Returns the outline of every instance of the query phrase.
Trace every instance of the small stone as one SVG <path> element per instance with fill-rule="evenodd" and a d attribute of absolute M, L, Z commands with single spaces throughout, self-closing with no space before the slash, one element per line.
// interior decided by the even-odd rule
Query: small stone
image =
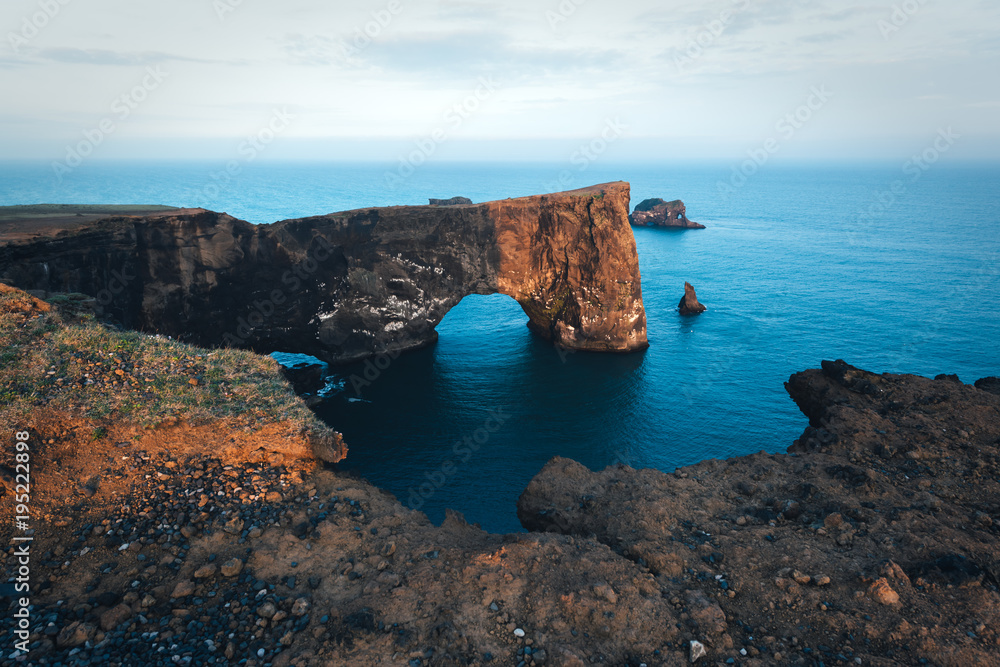
<path fill-rule="evenodd" d="M 796 569 L 792 574 L 792 578 L 794 579 L 797 584 L 804 585 L 810 583 L 811 579 L 810 575 L 806 575 Z"/>
<path fill-rule="evenodd" d="M 307 613 L 311 605 L 308 599 L 301 597 L 296 599 L 292 607 L 291 612 L 293 616 L 300 617 Z"/>
<path fill-rule="evenodd" d="M 269 619 L 273 618 L 277 613 L 277 609 L 273 602 L 268 601 L 257 607 L 256 614 L 262 618 Z"/>
<path fill-rule="evenodd" d="M 61 647 L 68 648 L 79 646 L 92 638 L 96 630 L 94 626 L 82 623 L 78 621 L 70 624 L 61 629 L 56 638 L 56 644 Z"/>
<path fill-rule="evenodd" d="M 195 579 L 204 579 L 209 578 L 215 575 L 218 569 L 216 565 L 212 563 L 204 565 L 196 570 L 193 575 Z"/>
<path fill-rule="evenodd" d="M 812 578 L 813 583 L 817 586 L 825 586 L 830 585 L 831 581 L 830 577 L 826 575 L 814 575 Z"/>
<path fill-rule="evenodd" d="M 514 636 L 519 638 L 523 638 L 526 634 L 524 630 L 520 628 L 516 628 L 513 632 Z"/>
<path fill-rule="evenodd" d="M 122 603 L 106 611 L 100 616 L 100 628 L 106 632 L 111 630 L 117 627 L 131 618 L 133 614 L 132 609 L 126 604 Z"/>
<path fill-rule="evenodd" d="M 177 583 L 171 594 L 171 598 L 181 598 L 186 597 L 194 593 L 196 586 L 191 580 L 185 580 Z"/>
<path fill-rule="evenodd" d="M 899 595 L 890 586 L 887 580 L 883 577 L 878 579 L 869 587 L 868 592 L 869 597 L 883 605 L 893 605 L 899 603 Z"/>
<path fill-rule="evenodd" d="M 283 646 L 290 646 L 294 641 L 294 633 L 290 631 L 283 635 L 279 641 Z"/>
<path fill-rule="evenodd" d="M 595 595 L 599 598 L 603 599 L 614 605 L 618 601 L 617 595 L 611 586 L 606 584 L 602 584 L 600 585 L 594 586 L 593 590 Z"/>
<path fill-rule="evenodd" d="M 248 532 L 248 537 L 252 539 L 258 538 L 262 535 L 263 531 L 260 527 L 254 526 Z"/>
<path fill-rule="evenodd" d="M 224 526 L 224 531 L 230 534 L 239 535 L 242 531 L 245 525 L 243 520 L 238 517 L 232 517 Z"/>
<path fill-rule="evenodd" d="M 243 561 L 237 558 L 234 558 L 221 565 L 221 574 L 226 577 L 235 577 L 240 573 L 243 567 Z"/>
<path fill-rule="evenodd" d="M 200 382 L 195 378 L 190 378 L 188 382 L 189 384 L 193 386 L 197 386 Z"/>
<path fill-rule="evenodd" d="M 705 646 L 700 642 L 692 640 L 690 643 L 690 661 L 692 664 L 696 662 L 701 658 L 706 656 L 707 652 Z"/>

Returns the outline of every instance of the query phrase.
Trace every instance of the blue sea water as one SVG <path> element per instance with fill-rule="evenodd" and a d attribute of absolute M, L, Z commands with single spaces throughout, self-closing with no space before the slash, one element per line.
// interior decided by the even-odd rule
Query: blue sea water
<path fill-rule="evenodd" d="M 442 321 L 436 346 L 401 356 L 376 373 L 359 365 L 335 369 L 335 386 L 317 413 L 345 435 L 351 453 L 341 467 L 363 476 L 439 521 L 448 507 L 493 531 L 517 531 L 515 500 L 533 475 L 553 456 L 569 456 L 596 470 L 616 462 L 668 470 L 707 458 L 786 449 L 807 424 L 782 387 L 789 375 L 835 357 L 877 372 L 956 373 L 966 382 L 1000 373 L 1000 165 L 937 165 L 915 179 L 899 165 L 771 165 L 732 187 L 732 164 L 592 164 L 583 173 L 565 164 L 428 164 L 393 189 L 386 185 L 384 164 L 249 164 L 229 183 L 218 177 L 224 165 L 205 163 L 87 163 L 58 184 L 46 164 L 0 164 L 0 203 L 158 203 L 223 210 L 256 223 L 374 205 L 426 203 L 427 197 L 467 196 L 477 201 L 533 194 L 616 180 L 631 182 L 633 205 L 645 197 L 683 198 L 690 218 L 709 226 L 701 231 L 636 229 L 651 347 L 632 355 L 564 354 L 528 332 L 521 307 L 505 295 L 469 296 Z M 675 310 L 686 280 L 692 282 L 709 311 L 695 318 L 681 317 Z"/>

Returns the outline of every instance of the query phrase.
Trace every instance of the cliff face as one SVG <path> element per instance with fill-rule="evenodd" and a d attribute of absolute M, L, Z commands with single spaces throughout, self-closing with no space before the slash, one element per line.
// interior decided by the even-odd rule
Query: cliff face
<path fill-rule="evenodd" d="M 109 218 L 46 240 L 0 246 L 0 278 L 22 289 L 94 295 L 103 311 L 126 326 L 169 335 L 205 346 L 230 345 L 266 352 L 277 350 L 304 352 L 338 363 L 420 347 L 436 340 L 435 327 L 449 310 L 468 294 L 506 293 L 516 299 L 528 314 L 532 330 L 569 349 L 624 352 L 646 348 L 646 327 L 635 242 L 628 225 L 629 184 L 613 183 L 570 192 L 471 205 L 372 208 L 255 226 L 222 213 L 198 210 L 171 215 Z"/>

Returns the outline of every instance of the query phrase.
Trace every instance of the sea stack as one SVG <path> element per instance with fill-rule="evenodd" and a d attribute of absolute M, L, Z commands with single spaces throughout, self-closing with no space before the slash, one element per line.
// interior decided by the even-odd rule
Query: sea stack
<path fill-rule="evenodd" d="M 707 310 L 706 307 L 698 302 L 695 289 L 689 282 L 685 282 L 685 293 L 679 304 L 679 311 L 681 315 L 697 315 Z"/>
<path fill-rule="evenodd" d="M 465 197 L 457 196 L 449 199 L 435 199 L 433 198 L 429 199 L 429 205 L 434 206 L 452 206 L 469 205 L 473 204 L 472 200 Z"/>
<path fill-rule="evenodd" d="M 680 199 L 668 202 L 660 198 L 651 198 L 643 201 L 637 205 L 629 218 L 632 225 L 676 228 L 687 229 L 705 229 L 704 225 L 691 221 L 687 217 L 685 204 Z"/>

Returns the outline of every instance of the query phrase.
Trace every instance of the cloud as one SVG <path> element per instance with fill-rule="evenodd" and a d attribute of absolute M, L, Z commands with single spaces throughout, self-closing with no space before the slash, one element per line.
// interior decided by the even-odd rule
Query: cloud
<path fill-rule="evenodd" d="M 221 62 L 181 56 L 162 52 L 123 52 L 101 49 L 57 48 L 48 48 L 36 51 L 34 55 L 37 59 L 50 62 L 69 64 L 83 64 L 113 66 L 141 66 L 157 64 L 168 60 L 204 63 Z"/>

